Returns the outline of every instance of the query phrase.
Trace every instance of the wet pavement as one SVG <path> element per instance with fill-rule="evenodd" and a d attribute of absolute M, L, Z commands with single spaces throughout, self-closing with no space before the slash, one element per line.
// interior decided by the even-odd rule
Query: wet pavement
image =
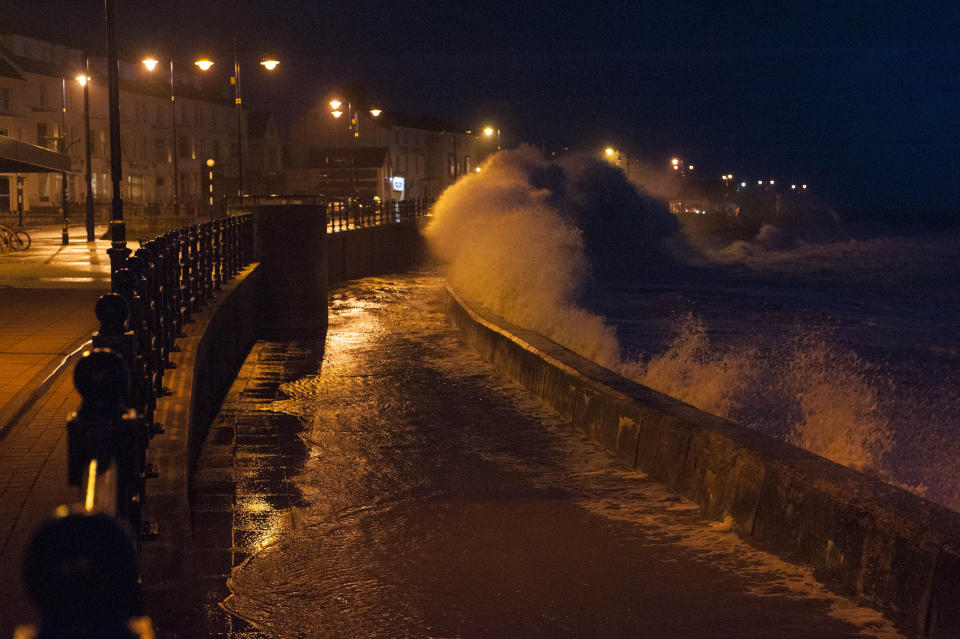
<path fill-rule="evenodd" d="M 445 320 L 441 277 L 431 271 L 403 276 L 359 280 L 331 293 L 330 326 L 323 350 L 308 344 L 259 342 L 250 354 L 209 434 L 193 482 L 194 555 L 203 595 L 203 629 L 164 629 L 162 615 L 154 615 L 164 636 L 279 637 L 583 637 L 813 637 L 898 636 L 893 626 L 878 613 L 823 590 L 808 571 L 751 548 L 720 524 L 701 519 L 698 507 L 638 473 L 619 468 L 603 449 L 566 428 L 557 417 L 462 344 Z"/>

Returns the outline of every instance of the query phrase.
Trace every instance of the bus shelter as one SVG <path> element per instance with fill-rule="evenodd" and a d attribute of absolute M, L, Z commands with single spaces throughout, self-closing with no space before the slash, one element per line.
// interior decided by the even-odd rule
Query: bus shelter
<path fill-rule="evenodd" d="M 21 224 L 23 212 L 23 179 L 20 174 L 52 172 L 64 173 L 70 170 L 70 159 L 68 155 L 8 137 L 0 135 L 0 211 L 12 211 L 10 204 L 11 190 L 10 179 L 2 174 L 16 174 L 16 208 Z"/>

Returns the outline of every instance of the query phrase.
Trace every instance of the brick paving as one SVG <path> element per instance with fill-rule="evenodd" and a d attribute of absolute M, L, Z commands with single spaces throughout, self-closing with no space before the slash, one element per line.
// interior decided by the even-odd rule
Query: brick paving
<path fill-rule="evenodd" d="M 0 636 L 9 636 L 13 626 L 34 616 L 20 592 L 20 557 L 31 531 L 60 505 L 77 500 L 77 490 L 66 485 L 66 419 L 80 403 L 72 382 L 72 362 L 98 326 L 94 312 L 95 301 L 109 289 L 108 241 L 81 242 L 82 228 L 71 227 L 71 245 L 62 246 L 59 226 L 30 229 L 33 242 L 27 251 L 0 253 L 0 602 Z"/>

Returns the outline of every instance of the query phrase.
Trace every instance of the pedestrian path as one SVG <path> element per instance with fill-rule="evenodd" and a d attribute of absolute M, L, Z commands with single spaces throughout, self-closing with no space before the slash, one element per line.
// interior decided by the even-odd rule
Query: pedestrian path
<path fill-rule="evenodd" d="M 259 342 L 251 352 L 211 429 L 192 482 L 194 542 L 189 550 L 202 590 L 199 615 L 208 625 L 193 632 L 164 626 L 161 614 L 154 618 L 168 636 L 269 637 L 449 636 L 532 637 L 896 637 L 900 633 L 881 614 L 829 592 L 805 569 L 749 547 L 723 524 L 702 518 L 699 507 L 639 473 L 620 468 L 608 453 L 576 432 L 464 345 L 446 321 L 441 278 L 431 272 L 354 281 L 331 293 L 330 322 L 321 363 L 313 364 L 302 343 Z"/>
<path fill-rule="evenodd" d="M 13 625 L 31 617 L 20 591 L 20 554 L 34 526 L 47 519 L 58 505 L 77 500 L 76 490 L 66 485 L 66 449 L 65 426 L 67 417 L 80 403 L 72 382 L 71 365 L 98 326 L 94 311 L 95 301 L 109 289 L 108 241 L 85 242 L 83 227 L 70 227 L 70 245 L 63 246 L 60 227 L 29 228 L 32 240 L 29 250 L 0 253 L 0 602 L 0 637 L 9 635 Z"/>

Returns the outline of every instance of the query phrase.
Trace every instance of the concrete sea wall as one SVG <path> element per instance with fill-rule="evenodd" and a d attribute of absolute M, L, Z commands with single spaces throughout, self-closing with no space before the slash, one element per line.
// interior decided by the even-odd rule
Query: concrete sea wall
<path fill-rule="evenodd" d="M 836 590 L 889 613 L 909 632 L 932 637 L 960 637 L 960 515 L 875 479 L 693 407 L 621 377 L 539 335 L 509 323 L 480 305 L 462 300 L 448 286 L 448 312 L 465 341 L 508 376 L 539 396 L 573 426 L 605 447 L 624 465 L 641 471 L 699 504 L 708 518 L 732 518 L 735 532 L 756 546 L 812 567 L 817 578 Z"/>
<path fill-rule="evenodd" d="M 424 240 L 420 232 L 420 227 L 415 221 L 404 221 L 396 223 L 362 228 L 327 235 L 325 239 L 327 274 L 327 284 L 334 284 L 363 277 L 401 271 L 416 265 L 424 260 L 427 254 Z"/>

